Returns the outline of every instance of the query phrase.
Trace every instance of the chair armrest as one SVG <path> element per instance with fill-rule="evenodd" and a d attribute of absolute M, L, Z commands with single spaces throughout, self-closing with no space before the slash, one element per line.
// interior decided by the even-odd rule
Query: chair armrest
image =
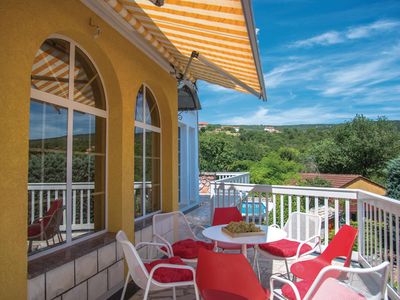
<path fill-rule="evenodd" d="M 300 243 L 297 249 L 296 254 L 296 258 L 297 260 L 300 256 L 300 252 L 302 247 L 309 242 L 313 241 L 311 240 L 316 240 L 316 242 L 313 248 L 313 249 L 318 245 L 320 244 L 321 240 L 320 236 L 319 235 L 315 235 Z"/>
<path fill-rule="evenodd" d="M 184 270 L 188 270 L 192 272 L 193 276 L 193 282 L 195 282 L 195 271 L 193 267 L 185 265 L 166 264 L 162 264 L 164 263 L 156 265 L 153 269 L 152 267 L 152 269 L 149 275 L 150 275 L 149 281 L 151 281 L 153 278 L 155 271 L 161 268 L 180 269 Z"/>
<path fill-rule="evenodd" d="M 280 226 L 278 224 L 274 223 L 274 224 L 269 225 L 270 227 L 279 228 L 280 230 Z"/>
<path fill-rule="evenodd" d="M 173 256 L 171 251 L 167 244 L 160 243 L 154 242 L 140 242 L 134 247 L 138 250 L 142 248 L 147 246 L 148 247 L 154 247 L 158 250 L 163 253 L 165 253 L 165 251 L 161 250 L 162 247 L 166 248 L 168 257 L 172 257 Z"/>
<path fill-rule="evenodd" d="M 272 275 L 270 278 L 270 282 L 271 298 L 269 299 L 273 299 L 274 297 L 274 282 L 277 281 L 278 281 L 284 284 L 289 284 L 293 290 L 296 298 L 296 300 L 301 300 L 301 298 L 299 292 L 297 288 L 292 281 L 289 280 L 284 278 L 279 277 L 275 275 Z M 280 296 L 281 299 L 283 295 L 277 295 Z"/>
<path fill-rule="evenodd" d="M 158 234 L 154 234 L 153 238 L 153 242 L 157 243 L 158 242 L 157 239 L 164 245 L 162 246 L 167 246 L 167 249 L 169 249 L 169 251 L 167 251 L 167 253 L 165 251 L 164 252 L 165 253 L 167 254 L 170 253 L 173 257 L 174 255 L 172 245 L 165 239 L 159 235 Z M 163 251 L 161 249 L 162 253 Z"/>
<path fill-rule="evenodd" d="M 51 218 L 51 216 L 41 216 L 43 217 L 39 217 L 35 219 L 34 219 L 32 223 L 27 226 L 35 225 L 39 225 L 38 223 L 43 220 L 46 219 Z"/>

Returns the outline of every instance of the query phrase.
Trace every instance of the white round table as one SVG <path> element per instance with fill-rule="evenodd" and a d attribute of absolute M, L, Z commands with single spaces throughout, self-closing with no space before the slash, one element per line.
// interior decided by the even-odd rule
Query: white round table
<path fill-rule="evenodd" d="M 255 245 L 267 243 L 277 241 L 282 239 L 286 237 L 287 233 L 283 230 L 275 227 L 267 226 L 263 225 L 259 226 L 262 230 L 266 232 L 266 235 L 251 236 L 243 237 L 239 237 L 233 238 L 223 232 L 222 232 L 221 228 L 228 225 L 219 225 L 215 226 L 209 227 L 203 230 L 202 234 L 206 237 L 214 241 L 219 242 L 235 244 L 241 244 L 242 254 L 247 258 L 247 245 Z"/>

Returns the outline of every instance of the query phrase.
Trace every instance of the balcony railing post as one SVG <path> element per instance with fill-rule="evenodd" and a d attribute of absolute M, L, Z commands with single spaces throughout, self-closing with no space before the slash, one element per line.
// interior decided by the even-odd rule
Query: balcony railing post
<path fill-rule="evenodd" d="M 358 258 L 359 262 L 361 261 L 361 257 L 365 252 L 363 241 L 364 235 L 364 223 L 365 219 L 364 215 L 364 207 L 362 199 L 360 199 L 360 193 L 357 193 L 357 214 L 358 234 Z"/>

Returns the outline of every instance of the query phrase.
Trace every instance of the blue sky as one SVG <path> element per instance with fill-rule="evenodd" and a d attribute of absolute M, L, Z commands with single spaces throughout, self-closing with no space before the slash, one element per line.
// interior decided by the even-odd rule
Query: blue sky
<path fill-rule="evenodd" d="M 199 94 L 202 105 L 199 120 L 211 123 L 228 124 L 269 124 L 274 125 L 328 123 L 338 123 L 350 120 L 358 113 L 374 119 L 381 115 L 393 120 L 400 120 L 400 1 L 359 1 L 343 0 L 327 1 L 295 0 L 254 0 L 253 5 L 265 81 L 267 89 L 268 101 L 263 102 L 255 97 L 208 84 L 204 82 L 199 83 Z"/>

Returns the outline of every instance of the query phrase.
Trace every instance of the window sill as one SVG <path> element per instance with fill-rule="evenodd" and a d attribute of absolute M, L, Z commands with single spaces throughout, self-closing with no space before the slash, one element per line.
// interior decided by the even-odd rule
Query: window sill
<path fill-rule="evenodd" d="M 32 260 L 28 262 L 28 280 L 63 265 L 107 245 L 115 241 L 115 233 L 111 232 L 107 232 L 98 236 L 83 241 L 68 247 L 58 250 L 54 252 Z"/>

